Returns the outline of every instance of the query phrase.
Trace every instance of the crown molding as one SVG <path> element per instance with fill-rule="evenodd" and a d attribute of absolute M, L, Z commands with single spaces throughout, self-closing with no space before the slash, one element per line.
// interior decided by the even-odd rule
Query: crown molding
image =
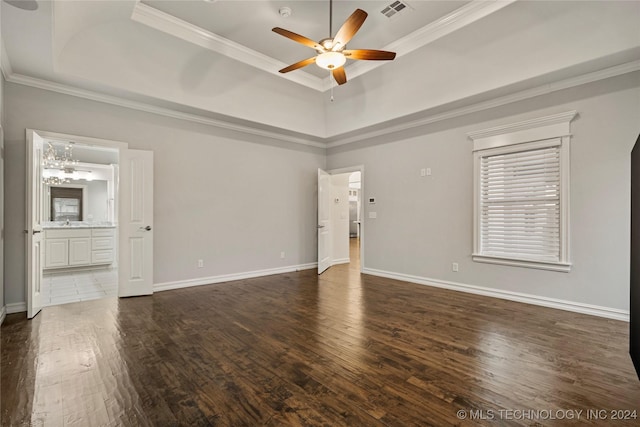
<path fill-rule="evenodd" d="M 322 91 L 323 86 L 321 78 L 305 73 L 290 73 L 282 74 L 277 71 L 289 65 L 211 32 L 147 5 L 138 1 L 133 9 L 131 17 L 132 20 L 196 45 L 215 52 L 272 74 L 294 82 L 318 91 Z"/>
<path fill-rule="evenodd" d="M 329 136 L 327 140 L 338 139 L 327 143 L 327 148 L 332 148 L 407 130 L 441 121 L 446 120 L 524 100 L 593 82 L 633 72 L 640 70 L 640 60 L 630 62 L 566 79 L 489 100 L 437 114 L 427 116 L 420 119 L 370 132 L 363 132 L 351 137 L 340 138 L 340 135 Z"/>
<path fill-rule="evenodd" d="M 326 144 L 307 139 L 284 134 L 231 123 L 207 117 L 177 111 L 140 102 L 128 100 L 118 97 L 103 94 L 62 84 L 13 73 L 5 81 L 32 87 L 104 103 L 187 121 L 257 136 L 319 148 L 326 148 Z"/>
<path fill-rule="evenodd" d="M 6 81 L 13 73 L 12 68 L 8 54 L 6 50 L 4 39 L 0 35 L 0 68 L 3 75 Z"/>
<path fill-rule="evenodd" d="M 518 0 L 473 0 L 467 4 L 415 31 L 383 47 L 381 50 L 396 51 L 396 58 L 403 56 L 431 43 L 502 9 Z M 350 80 L 386 64 L 382 61 L 356 61 L 344 68 Z M 329 76 L 324 81 L 324 90 L 330 89 L 331 83 Z"/>
<path fill-rule="evenodd" d="M 455 109 L 442 113 L 429 115 L 420 119 L 392 126 L 379 130 L 367 132 L 363 132 L 351 137 L 341 137 L 336 135 L 316 141 L 270 131 L 230 123 L 223 121 L 155 106 L 95 92 L 18 74 L 5 75 L 6 81 L 109 104 L 220 128 L 319 148 L 331 148 L 404 131 L 418 127 L 470 114 L 566 89 L 634 72 L 640 71 L 640 60 L 630 62 L 533 88 L 468 106 Z M 3 73 L 7 73 L 4 66 Z M 493 129 L 498 132 L 498 127 Z"/>

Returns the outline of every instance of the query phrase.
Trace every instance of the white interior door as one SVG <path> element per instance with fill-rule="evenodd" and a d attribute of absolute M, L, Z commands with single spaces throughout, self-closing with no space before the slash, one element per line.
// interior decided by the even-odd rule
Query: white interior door
<path fill-rule="evenodd" d="M 120 173 L 121 205 L 119 209 L 120 240 L 119 249 L 119 297 L 146 295 L 153 294 L 153 152 L 138 150 L 121 150 Z"/>
<path fill-rule="evenodd" d="M 318 234 L 318 275 L 331 266 L 332 256 L 331 227 L 331 175 L 320 169 L 318 169 Z"/>
<path fill-rule="evenodd" d="M 39 313 L 42 307 L 41 287 L 42 279 L 43 244 L 42 221 L 42 191 L 43 187 L 42 176 L 43 139 L 35 132 L 27 129 L 26 166 L 26 228 L 25 232 L 26 238 L 26 282 L 27 316 L 30 320 Z"/>

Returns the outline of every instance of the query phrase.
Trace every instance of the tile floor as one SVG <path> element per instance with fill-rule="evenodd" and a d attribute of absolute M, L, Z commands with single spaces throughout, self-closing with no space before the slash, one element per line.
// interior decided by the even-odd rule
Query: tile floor
<path fill-rule="evenodd" d="M 108 296 L 117 296 L 117 269 L 111 267 L 110 269 L 90 270 L 71 272 L 55 272 L 51 273 L 45 272 L 43 276 L 43 281 L 41 289 L 43 306 L 55 305 L 96 299 Z"/>

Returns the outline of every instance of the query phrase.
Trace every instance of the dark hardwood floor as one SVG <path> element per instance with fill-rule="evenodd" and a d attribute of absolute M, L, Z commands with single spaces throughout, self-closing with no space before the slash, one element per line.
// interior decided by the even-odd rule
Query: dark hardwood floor
<path fill-rule="evenodd" d="M 98 300 L 45 308 L 32 322 L 22 314 L 9 315 L 1 328 L 1 425 L 156 426 L 407 426 L 486 425 L 640 425 L 637 419 L 611 420 L 616 414 L 627 418 L 640 409 L 640 386 L 628 354 L 628 323 L 362 275 L 354 263 L 333 267 L 319 278 L 314 270 L 158 293 L 150 297 Z"/>

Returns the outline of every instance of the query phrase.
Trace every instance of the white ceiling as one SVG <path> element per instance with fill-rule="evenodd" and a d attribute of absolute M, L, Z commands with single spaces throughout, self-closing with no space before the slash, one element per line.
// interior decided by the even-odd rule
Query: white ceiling
<path fill-rule="evenodd" d="M 2 2 L 3 71 L 6 80 L 234 129 L 284 136 L 292 141 L 321 146 L 355 140 L 369 134 L 431 120 L 480 105 L 517 98 L 640 69 L 640 1 L 438 1 L 410 0 L 406 10 L 389 19 L 379 12 L 392 1 L 335 1 L 333 12 L 333 33 L 356 8 L 362 8 L 370 15 L 348 47 L 393 50 L 399 54 L 394 62 L 352 61 L 346 65 L 348 83 L 334 89 L 325 71 L 313 65 L 284 75 L 277 72 L 282 67 L 314 55 L 314 51 L 270 31 L 276 25 L 316 40 L 328 37 L 328 1 L 155 1 L 116 0 L 112 1 L 39 1 L 37 11 L 26 11 Z M 277 11 L 284 6 L 292 8 L 292 16 L 283 19 Z"/>
<path fill-rule="evenodd" d="M 316 41 L 329 37 L 329 1 L 219 1 L 215 2 L 195 1 L 178 1 L 152 0 L 143 3 L 177 18 L 265 55 L 288 64 L 316 55 L 313 50 L 271 32 L 272 27 L 281 27 L 297 33 Z M 469 1 L 412 1 L 403 2 L 408 6 L 399 13 L 388 18 L 380 12 L 395 0 L 385 1 L 335 1 L 333 9 L 333 36 L 347 18 L 359 7 L 369 13 L 364 25 L 348 45 L 350 49 L 380 49 L 454 11 L 465 5 Z M 323 78 L 327 77 L 328 73 L 318 67 L 305 67 L 302 71 Z M 284 7 L 289 7 L 293 13 L 288 17 L 281 17 L 278 11 Z"/>

